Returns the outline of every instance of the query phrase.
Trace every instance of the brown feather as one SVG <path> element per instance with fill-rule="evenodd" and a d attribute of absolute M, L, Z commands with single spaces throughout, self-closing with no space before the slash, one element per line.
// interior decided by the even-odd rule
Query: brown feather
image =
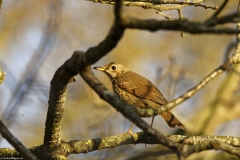
<path fill-rule="evenodd" d="M 151 101 L 160 104 L 160 105 L 168 103 L 167 102 L 167 101 L 162 94 L 149 80 L 142 76 L 138 74 L 131 71 L 128 71 L 126 72 L 117 78 L 119 83 L 118 82 L 118 87 L 127 92 L 138 97 L 150 100 Z M 121 83 L 122 82 L 124 83 Z"/>
<path fill-rule="evenodd" d="M 177 126 L 182 129 L 185 130 L 185 128 L 183 124 L 170 112 L 165 112 L 161 114 L 161 115 L 167 123 L 171 128 L 175 128 Z"/>
<path fill-rule="evenodd" d="M 164 97 L 162 93 L 146 78 L 138 74 L 131 71 L 128 71 L 126 72 L 117 78 L 118 83 L 117 83 L 119 88 L 131 94 L 140 98 L 146 99 L 151 101 L 160 105 L 166 104 L 168 102 Z M 185 130 L 185 128 L 183 124 L 169 111 L 170 112 L 165 112 L 161 114 L 160 114 L 171 128 L 175 128 L 177 126 L 182 129 Z M 151 107 L 155 108 L 154 106 Z"/>

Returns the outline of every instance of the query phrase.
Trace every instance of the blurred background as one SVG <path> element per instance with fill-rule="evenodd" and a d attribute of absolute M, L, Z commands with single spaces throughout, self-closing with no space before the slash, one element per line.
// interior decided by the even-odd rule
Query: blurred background
<path fill-rule="evenodd" d="M 0 113 L 1 118 L 11 131 L 27 147 L 43 144 L 43 140 L 50 84 L 52 78 L 56 70 L 77 50 L 86 51 L 89 47 L 94 46 L 104 39 L 113 23 L 113 5 L 93 3 L 89 1 L 70 0 L 72 1 L 48 0 L 35 1 L 27 0 L 16 1 L 12 0 L 4 0 L 2 8 L 2 12 L 0 16 L 0 68 L 6 72 L 6 79 L 0 87 Z M 117 47 L 93 66 L 101 66 L 111 62 L 120 62 L 132 70 L 148 78 L 158 87 L 168 100 L 176 98 L 197 84 L 208 74 L 222 64 L 228 50 L 235 41 L 235 35 L 194 35 L 186 34 L 182 38 L 180 32 L 162 31 L 153 32 L 136 30 L 127 30 Z M 187 129 L 186 135 L 209 135 L 240 136 L 240 116 L 239 65 L 232 70 L 223 74 L 209 84 L 192 98 L 175 108 L 173 112 Z M 76 82 L 69 85 L 64 117 L 62 127 L 62 137 L 63 141 L 97 138 L 125 133 L 132 124 L 113 108 L 99 98 L 86 84 L 79 75 Z M 140 144 L 123 146 L 111 149 L 107 149 L 86 154 L 72 155 L 68 159 L 87 159 L 91 160 L 104 159 L 139 159 L 164 158 L 159 156 L 161 145 L 149 145 Z M 214 10 L 190 6 L 182 10 L 184 18 L 196 21 L 203 21 L 213 14 Z M 124 7 L 124 12 L 132 16 L 143 19 L 148 19 L 152 18 L 164 20 L 164 18 L 153 10 L 147 10 L 137 7 Z M 156 116 L 153 127 L 165 134 L 174 134 L 179 133 L 178 129 L 169 128 L 161 116 Z M 214 156 L 229 156 L 222 152 L 208 151 L 192 155 L 187 159 L 202 159 Z M 236 12 L 237 1 L 230 1 L 221 15 Z M 98 78 L 111 90 L 111 83 L 106 75 L 94 70 Z M 1 137 L 0 148 L 13 148 Z M 177 11 L 163 12 L 174 19 L 178 18 Z M 214 6 L 219 6 L 223 1 L 213 0 L 205 3 Z M 164 153 L 170 159 L 174 159 L 176 155 L 170 154 Z M 138 128 L 134 127 L 132 132 L 140 132 Z M 144 118 L 149 124 L 152 118 Z M 229 53 L 235 51 L 230 49 Z M 227 25 L 234 27 L 236 25 Z"/>

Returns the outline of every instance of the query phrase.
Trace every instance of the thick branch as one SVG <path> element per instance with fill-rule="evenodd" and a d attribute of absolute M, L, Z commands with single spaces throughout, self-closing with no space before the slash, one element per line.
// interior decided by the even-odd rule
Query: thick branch
<path fill-rule="evenodd" d="M 154 137 L 150 137 L 143 132 L 139 132 L 132 135 L 128 134 L 129 133 L 105 137 L 86 140 L 73 140 L 69 142 L 63 142 L 62 140 L 59 150 L 61 150 L 62 154 L 66 155 L 84 153 L 92 152 L 93 151 L 116 147 L 124 145 L 135 144 L 161 144 Z M 165 135 L 170 139 L 175 142 L 179 143 L 184 144 L 184 154 L 188 155 L 195 152 L 199 152 L 207 149 L 211 149 L 222 150 L 235 155 L 239 156 L 240 151 L 239 146 L 240 148 L 240 138 L 233 137 L 227 136 L 212 136 L 207 135 L 201 136 L 196 136 L 174 135 Z M 15 150 L 9 150 L 7 154 L 5 149 L 0 149 L 0 155 L 5 154 L 5 157 L 20 157 Z M 42 156 L 41 152 L 43 152 L 43 148 L 41 145 L 28 149 L 32 152 L 40 157 Z"/>
<path fill-rule="evenodd" d="M 187 32 L 193 34 L 233 34 L 240 33 L 240 31 L 235 29 L 227 28 L 219 28 L 209 27 L 203 23 L 195 22 L 191 22 L 187 20 L 181 19 L 182 20 L 166 21 L 159 21 L 154 19 L 146 20 L 142 20 L 134 18 L 128 17 L 126 17 L 123 21 L 124 26 L 127 28 L 135 29 L 139 29 L 153 31 L 162 30 L 181 31 Z"/>
<path fill-rule="evenodd" d="M 94 47 L 92 47 L 87 50 L 85 58 L 78 62 L 78 65 L 84 67 L 92 64 L 96 62 L 108 53 L 114 48 L 115 48 L 119 41 L 122 37 L 124 33 L 125 29 L 121 24 L 122 18 L 122 11 L 121 13 L 122 7 L 122 1 L 120 0 L 118 0 L 115 6 L 114 10 L 115 20 L 113 25 L 111 28 L 109 33 L 103 41 L 98 45 Z M 80 51 L 75 51 L 78 52 Z"/>
<path fill-rule="evenodd" d="M 64 105 L 66 98 L 66 93 L 67 85 L 77 73 L 72 71 L 72 69 L 68 68 L 66 64 L 67 64 L 68 61 L 66 61 L 65 64 L 60 67 L 55 73 L 53 78 L 51 82 L 50 92 L 49 97 L 47 117 L 45 125 L 44 145 L 47 147 L 49 146 L 51 147 L 55 147 L 59 145 L 60 145 L 61 139 L 61 122 L 63 117 L 64 109 Z"/>
<path fill-rule="evenodd" d="M 186 155 L 189 155 L 193 153 L 209 150 L 215 149 L 216 150 L 221 150 L 234 155 L 238 156 L 240 159 L 240 149 L 236 147 L 231 146 L 227 144 L 220 142 L 222 141 L 214 140 L 208 140 L 210 141 L 205 141 L 196 145 L 192 146 L 187 146 L 185 145 L 182 149 L 184 153 L 185 151 Z"/>
<path fill-rule="evenodd" d="M 210 19 L 205 22 L 205 25 L 210 27 L 211 26 L 219 25 L 229 23 L 236 23 L 236 21 L 239 21 L 240 17 L 239 19 L 240 13 L 238 12 L 231 14 L 217 18 Z"/>
<path fill-rule="evenodd" d="M 100 150 L 108 148 L 112 148 L 123 145 L 134 144 L 160 144 L 162 143 L 158 143 L 154 137 L 149 137 L 145 134 L 143 132 L 139 132 L 132 135 L 128 134 L 129 133 L 106 137 L 87 140 L 78 140 L 67 142 L 65 143 L 69 145 L 70 145 L 69 150 L 69 154 L 76 153 L 74 154 L 82 153 L 86 153 L 91 152 L 96 150 Z M 179 143 L 184 144 L 184 153 L 189 155 L 193 153 L 198 152 L 205 150 L 210 149 L 222 150 L 235 155 L 240 156 L 240 149 L 236 147 L 240 147 L 240 139 L 238 138 L 226 136 L 195 136 L 173 135 L 168 135 L 167 137 L 172 140 Z M 229 150 L 232 149 L 232 152 Z"/>
<path fill-rule="evenodd" d="M 124 31 L 124 29 L 120 24 L 119 26 L 119 22 L 115 22 L 106 38 L 100 43 L 99 44 L 98 46 L 92 47 L 87 50 L 86 55 L 87 56 L 83 57 L 85 59 L 81 59 L 77 62 L 79 66 L 84 67 L 92 64 L 96 62 L 103 57 L 108 53 L 114 48 L 115 48 L 119 41 L 123 35 Z M 76 54 L 82 53 L 84 52 L 79 51 L 75 51 Z"/>

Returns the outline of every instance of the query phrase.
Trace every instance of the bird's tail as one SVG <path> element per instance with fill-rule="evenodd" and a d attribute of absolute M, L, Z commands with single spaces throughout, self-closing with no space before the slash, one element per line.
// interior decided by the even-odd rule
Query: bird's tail
<path fill-rule="evenodd" d="M 161 115 L 167 123 L 169 126 L 169 127 L 174 128 L 177 126 L 183 130 L 185 130 L 185 128 L 183 124 L 170 112 L 165 112 L 161 114 Z"/>

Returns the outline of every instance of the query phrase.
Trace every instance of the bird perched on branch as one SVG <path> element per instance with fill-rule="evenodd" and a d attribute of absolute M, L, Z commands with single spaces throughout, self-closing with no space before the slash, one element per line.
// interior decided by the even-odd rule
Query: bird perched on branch
<path fill-rule="evenodd" d="M 114 93 L 127 103 L 136 107 L 143 108 L 152 108 L 157 109 L 161 107 L 161 105 L 165 104 L 168 102 L 154 84 L 151 82 L 146 78 L 130 70 L 121 64 L 113 62 L 101 67 L 94 67 L 94 69 L 104 72 L 111 80 L 112 82 L 112 88 Z M 171 128 L 175 128 L 177 126 L 182 129 L 185 130 L 185 129 L 184 125 L 169 111 L 167 111 L 160 114 Z M 132 130 L 133 124 L 128 131 L 131 135 L 132 134 Z M 152 126 L 154 119 L 154 115 L 152 119 L 151 126 Z"/>

